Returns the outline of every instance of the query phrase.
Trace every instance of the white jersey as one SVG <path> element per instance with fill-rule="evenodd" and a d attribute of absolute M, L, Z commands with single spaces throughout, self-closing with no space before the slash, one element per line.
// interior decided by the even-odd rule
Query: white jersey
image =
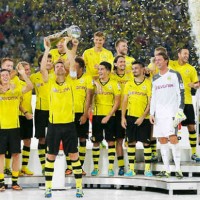
<path fill-rule="evenodd" d="M 156 116 L 154 117 L 156 118 L 170 118 L 175 117 L 175 115 L 178 110 L 179 109 L 183 109 L 184 107 L 184 87 L 182 79 L 179 73 L 174 71 L 170 69 L 168 72 L 163 75 L 157 74 L 153 77 L 152 90 L 152 95 L 150 107 L 150 115 Z"/>

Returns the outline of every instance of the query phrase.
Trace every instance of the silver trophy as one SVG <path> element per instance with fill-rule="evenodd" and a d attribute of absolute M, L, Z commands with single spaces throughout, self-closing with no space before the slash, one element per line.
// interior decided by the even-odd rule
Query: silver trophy
<path fill-rule="evenodd" d="M 57 33 L 55 33 L 46 37 L 51 40 L 57 39 L 55 40 L 59 39 L 59 40 L 66 36 L 78 39 L 81 35 L 81 30 L 78 26 L 74 25 L 71 26 Z"/>
<path fill-rule="evenodd" d="M 74 25 L 71 26 L 57 33 L 47 36 L 47 37 L 50 41 L 52 46 L 56 45 L 58 41 L 59 41 L 63 38 L 67 36 L 69 37 L 76 38 L 76 39 L 80 38 L 81 32 L 80 28 L 78 26 Z"/>

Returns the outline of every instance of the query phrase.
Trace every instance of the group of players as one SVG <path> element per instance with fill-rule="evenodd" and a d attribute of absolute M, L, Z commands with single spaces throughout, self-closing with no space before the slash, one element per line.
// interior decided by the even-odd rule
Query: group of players
<path fill-rule="evenodd" d="M 33 114 L 31 105 L 32 89 L 34 88 L 36 95 L 36 105 L 34 113 L 35 136 L 38 140 L 38 153 L 45 179 L 46 191 L 44 196 L 48 198 L 52 196 L 52 180 L 54 169 L 54 163 L 59 150 L 61 140 L 67 161 L 66 175 L 74 174 L 77 189 L 76 196 L 83 197 L 82 184 L 82 175 L 86 174 L 83 169 L 86 152 L 86 143 L 89 131 L 89 113 L 92 112 L 92 133 L 91 140 L 93 144 L 92 152 L 94 168 L 91 175 L 96 177 L 99 173 L 100 143 L 105 139 L 108 144 L 108 176 L 114 176 L 114 166 L 115 154 L 117 154 L 118 165 L 119 169 L 118 176 L 135 176 L 134 166 L 135 162 L 136 142 L 141 141 L 144 146 L 144 154 L 145 166 L 144 175 L 148 177 L 153 176 L 151 169 L 151 162 L 157 160 L 156 139 L 159 139 L 162 159 L 164 164 L 164 169 L 155 176 L 162 177 L 170 177 L 169 158 L 169 142 L 172 150 L 173 158 L 176 168 L 176 178 L 183 178 L 180 166 L 180 151 L 177 136 L 177 127 L 180 122 L 188 127 L 191 150 L 191 159 L 199 163 L 200 159 L 196 153 L 197 137 L 195 129 L 195 116 L 192 103 L 191 88 L 200 88 L 196 69 L 188 64 L 189 52 L 187 48 L 179 48 L 177 61 L 169 60 L 166 49 L 162 47 L 155 48 L 154 58 L 147 68 L 142 63 L 127 55 L 128 49 L 128 43 L 124 38 L 115 42 L 116 54 L 115 58 L 110 50 L 104 49 L 105 34 L 97 31 L 94 35 L 94 47 L 85 50 L 82 57 L 77 57 L 76 53 L 78 46 L 78 40 L 67 37 L 59 40 L 55 49 L 51 49 L 51 42 L 47 36 L 44 40 L 45 53 L 37 59 L 41 70 L 31 75 L 30 63 L 20 62 L 14 71 L 14 61 L 10 58 L 2 58 L 0 77 L 1 81 L 0 92 L 0 191 L 5 191 L 4 172 L 12 176 L 12 189 L 17 190 L 22 189 L 17 182 L 18 176 L 23 174 L 34 175 L 27 167 L 29 160 L 31 139 L 33 135 Z M 128 172 L 125 171 L 123 143 L 125 136 L 128 144 L 127 150 L 129 165 Z M 9 153 L 12 157 L 12 173 L 8 167 L 4 168 L 4 157 L 9 158 Z M 21 140 L 23 140 L 22 157 L 22 166 L 20 171 L 20 164 Z M 68 49 L 67 45 L 71 41 L 73 45 L 72 50 Z M 6 159 L 6 165 L 10 165 L 10 159 Z"/>

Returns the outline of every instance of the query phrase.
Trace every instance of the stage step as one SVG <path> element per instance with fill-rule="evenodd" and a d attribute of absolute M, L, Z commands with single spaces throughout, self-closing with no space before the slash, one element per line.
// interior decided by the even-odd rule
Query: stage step
<path fill-rule="evenodd" d="M 157 188 L 167 190 L 169 193 L 169 195 L 173 195 L 174 190 L 181 190 L 188 191 L 192 190 L 196 191 L 196 194 L 200 195 L 200 178 L 195 177 L 189 178 L 191 177 L 184 177 L 184 178 L 180 180 L 175 177 L 166 178 L 146 177 L 142 175 L 137 175 L 134 177 L 130 177 L 118 176 L 110 177 L 103 175 L 105 176 L 96 176 L 98 177 L 87 176 L 83 177 L 83 183 L 87 188 L 90 187 L 95 187 L 95 185 L 99 188 L 104 185 L 111 186 L 115 186 L 116 190 L 122 186 L 132 186 L 141 187 L 143 191 L 147 189 L 145 188 Z M 29 185 L 38 184 L 38 186 L 42 184 L 44 184 L 45 180 L 43 176 L 25 176 L 23 177 L 19 177 L 19 184 L 24 185 Z M 69 185 L 74 186 L 75 184 L 75 180 L 73 175 L 72 175 L 65 177 L 65 182 Z M 11 177 L 6 177 L 5 179 L 5 183 L 7 184 L 11 184 Z"/>

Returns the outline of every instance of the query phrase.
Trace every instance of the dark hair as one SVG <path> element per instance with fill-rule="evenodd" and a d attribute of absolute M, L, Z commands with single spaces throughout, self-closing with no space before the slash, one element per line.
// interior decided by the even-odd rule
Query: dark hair
<path fill-rule="evenodd" d="M 105 70 L 111 71 L 112 67 L 112 65 L 108 62 L 104 61 L 99 64 L 102 65 L 107 69 Z"/>
<path fill-rule="evenodd" d="M 56 64 L 60 63 L 64 65 L 65 67 L 65 61 L 61 58 L 59 59 L 54 63 L 54 68 Z"/>
<path fill-rule="evenodd" d="M 177 52 L 180 53 L 181 53 L 182 50 L 185 49 L 189 50 L 188 46 L 186 45 L 184 46 L 183 46 L 177 49 Z"/>
<path fill-rule="evenodd" d="M 115 42 L 115 49 L 119 44 L 120 42 L 127 43 L 129 42 L 125 39 L 121 39 L 123 38 L 119 39 Z"/>
<path fill-rule="evenodd" d="M 10 71 L 6 69 L 0 69 L 0 73 L 4 72 L 5 71 L 9 73 L 10 75 Z"/>
<path fill-rule="evenodd" d="M 136 64 L 140 65 L 140 67 L 144 68 L 145 66 L 143 62 L 139 61 L 134 61 L 133 60 L 132 65 L 136 65 Z"/>
<path fill-rule="evenodd" d="M 42 59 L 44 54 L 41 54 L 38 58 L 38 66 L 40 66 Z M 52 58 L 52 55 L 50 54 L 48 54 L 48 58 Z"/>
<path fill-rule="evenodd" d="M 126 58 L 122 55 L 119 55 L 115 57 L 113 62 L 114 64 L 117 63 L 118 59 L 120 58 L 124 58 L 124 59 Z M 115 65 L 114 66 L 113 70 L 115 71 L 117 68 Z"/>
<path fill-rule="evenodd" d="M 85 63 L 84 59 L 80 57 L 76 57 L 75 60 L 75 62 L 79 64 L 80 67 L 84 69 L 85 67 Z"/>

